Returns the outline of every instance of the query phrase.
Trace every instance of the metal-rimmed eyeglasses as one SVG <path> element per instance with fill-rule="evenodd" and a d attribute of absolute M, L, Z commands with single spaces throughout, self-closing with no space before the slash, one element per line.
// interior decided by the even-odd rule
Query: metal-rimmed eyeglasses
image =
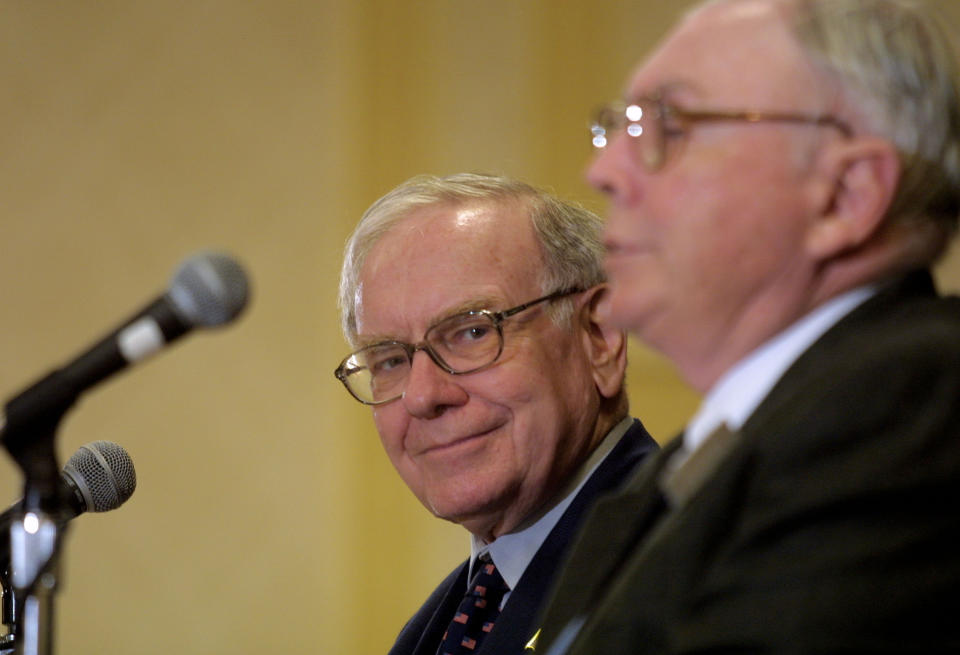
<path fill-rule="evenodd" d="M 503 321 L 536 305 L 581 292 L 583 288 L 571 288 L 558 291 L 503 311 L 477 310 L 463 312 L 448 317 L 428 328 L 421 343 L 411 344 L 398 341 L 387 341 L 371 344 L 352 353 L 341 362 L 334 373 L 354 398 L 364 404 L 379 405 L 402 397 L 405 391 L 415 353 L 419 350 L 425 351 L 436 365 L 448 373 L 458 375 L 476 372 L 493 364 L 500 356 L 504 348 Z"/>
<path fill-rule="evenodd" d="M 658 95 L 640 98 L 629 103 L 619 102 L 609 104 L 598 110 L 590 126 L 592 146 L 598 149 L 606 147 L 616 132 L 623 130 L 625 134 L 635 140 L 636 148 L 640 163 L 650 172 L 656 172 L 662 168 L 667 158 L 667 142 L 669 138 L 683 137 L 696 123 L 725 121 L 755 123 L 766 122 L 778 122 L 830 127 L 837 129 L 847 138 L 854 133 L 848 124 L 831 115 L 817 115 L 777 112 L 753 111 L 688 110 L 669 103 Z"/>

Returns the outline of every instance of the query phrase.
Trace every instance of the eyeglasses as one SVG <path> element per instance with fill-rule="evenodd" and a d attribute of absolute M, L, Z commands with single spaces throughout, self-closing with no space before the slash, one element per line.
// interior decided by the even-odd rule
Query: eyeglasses
<path fill-rule="evenodd" d="M 683 137 L 696 123 L 707 122 L 732 121 L 753 123 L 774 122 L 802 124 L 837 128 L 846 138 L 854 133 L 848 124 L 832 116 L 826 115 L 819 116 L 789 113 L 753 111 L 691 111 L 670 104 L 658 96 L 641 98 L 631 103 L 613 103 L 599 109 L 590 127 L 592 144 L 596 149 L 604 148 L 613 137 L 614 132 L 622 130 L 635 141 L 640 161 L 648 171 L 655 172 L 661 169 L 667 158 L 667 143 L 670 138 Z"/>
<path fill-rule="evenodd" d="M 457 375 L 475 372 L 493 364 L 503 351 L 504 341 L 502 325 L 505 320 L 536 305 L 581 292 L 581 287 L 558 291 L 504 311 L 477 310 L 464 312 L 445 318 L 427 330 L 421 343 L 413 344 L 396 341 L 385 341 L 361 348 L 344 359 L 334 373 L 354 398 L 364 404 L 377 405 L 400 398 L 405 392 L 415 353 L 419 350 L 425 351 L 436 365 L 448 373 Z"/>

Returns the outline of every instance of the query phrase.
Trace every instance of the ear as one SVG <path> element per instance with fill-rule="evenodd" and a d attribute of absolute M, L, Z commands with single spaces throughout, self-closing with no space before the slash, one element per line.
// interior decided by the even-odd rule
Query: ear
<path fill-rule="evenodd" d="M 819 169 L 818 197 L 814 200 L 818 213 L 807 234 L 806 243 L 807 250 L 816 260 L 823 261 L 863 245 L 882 230 L 884 219 L 894 197 L 900 177 L 901 165 L 896 149 L 890 142 L 876 137 L 854 137 L 848 140 L 830 143 L 817 165 Z"/>
<path fill-rule="evenodd" d="M 609 288 L 605 283 L 591 288 L 585 292 L 579 314 L 585 350 L 587 354 L 596 386 L 603 397 L 614 398 L 622 389 L 626 366 L 627 337 L 624 331 L 612 327 L 602 319 L 601 305 L 609 301 Z"/>

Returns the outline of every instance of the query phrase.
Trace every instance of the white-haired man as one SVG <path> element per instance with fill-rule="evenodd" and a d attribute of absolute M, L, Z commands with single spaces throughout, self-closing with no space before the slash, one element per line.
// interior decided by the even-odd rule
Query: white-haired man
<path fill-rule="evenodd" d="M 356 399 L 369 405 L 384 448 L 401 477 L 430 512 L 465 527 L 472 535 L 472 556 L 447 577 L 402 630 L 390 654 L 521 653 L 534 633 L 534 622 L 585 509 L 600 492 L 615 488 L 656 445 L 639 422 L 629 417 L 624 385 L 626 335 L 598 320 L 605 294 L 599 217 L 518 181 L 494 176 L 463 174 L 444 178 L 418 177 L 391 191 L 368 209 L 347 245 L 340 292 L 344 332 L 355 351 L 341 363 L 336 375 Z"/>
<path fill-rule="evenodd" d="M 663 352 L 705 397 L 685 431 L 618 494 L 601 500 L 587 520 L 544 620 L 538 652 L 583 654 L 700 653 L 960 653 L 955 606 L 960 577 L 960 299 L 938 297 L 928 269 L 946 247 L 960 212 L 960 110 L 957 69 L 945 29 L 919 4 L 902 0 L 722 0 L 707 3 L 689 14 L 630 79 L 624 103 L 601 114 L 592 131 L 600 150 L 587 175 L 610 199 L 605 238 L 611 289 L 609 318 Z"/>

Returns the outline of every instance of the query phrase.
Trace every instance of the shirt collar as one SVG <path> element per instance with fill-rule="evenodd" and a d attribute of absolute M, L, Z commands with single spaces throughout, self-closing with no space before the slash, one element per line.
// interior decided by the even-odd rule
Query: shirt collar
<path fill-rule="evenodd" d="M 877 287 L 868 285 L 847 292 L 823 304 L 753 351 L 726 372 L 706 394 L 697 412 L 688 424 L 684 434 L 684 448 L 687 453 L 693 452 L 718 427 L 724 422 L 730 430 L 739 430 L 786 371 L 814 342 L 842 318 L 876 292 Z"/>
<path fill-rule="evenodd" d="M 502 535 L 488 545 L 471 533 L 471 560 L 468 580 L 472 578 L 474 561 L 484 552 L 488 553 L 511 590 L 515 588 L 527 567 L 541 546 L 592 473 L 613 449 L 632 424 L 633 419 L 627 416 L 609 432 L 580 467 L 562 492 L 558 495 L 561 499 L 532 523 L 526 524 L 517 531 Z"/>

